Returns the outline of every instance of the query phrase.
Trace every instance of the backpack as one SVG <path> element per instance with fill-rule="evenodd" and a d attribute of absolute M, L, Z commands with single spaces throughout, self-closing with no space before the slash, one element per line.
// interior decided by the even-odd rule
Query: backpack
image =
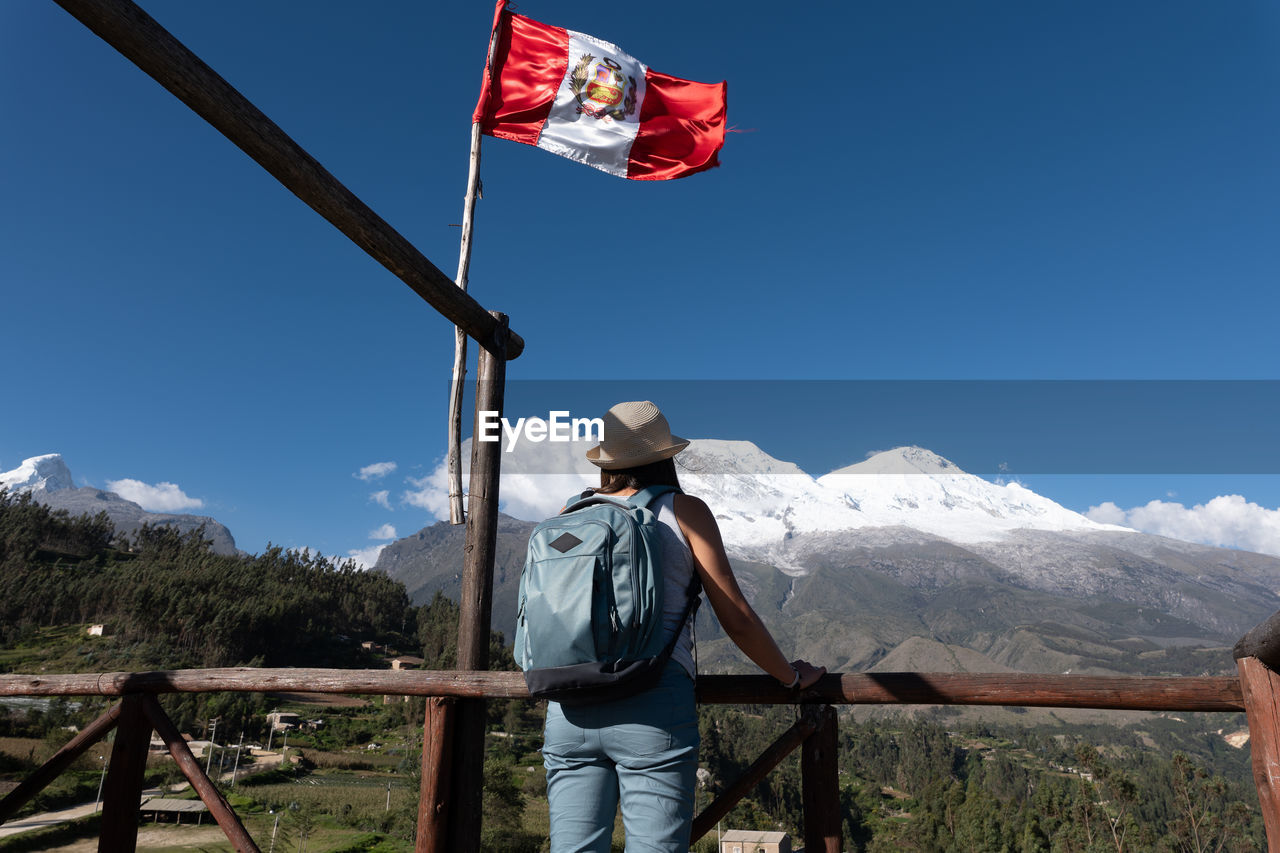
<path fill-rule="evenodd" d="M 570 704 L 588 704 L 630 696 L 656 683 L 682 632 L 663 643 L 663 575 L 661 565 L 660 523 L 649 507 L 656 498 L 677 488 L 670 486 L 652 486 L 624 499 L 600 496 L 589 490 L 574 497 L 560 514 L 537 525 L 531 534 L 520 584 L 514 654 L 532 696 Z M 681 623 L 688 621 L 700 601 L 700 585 L 695 571 Z"/>

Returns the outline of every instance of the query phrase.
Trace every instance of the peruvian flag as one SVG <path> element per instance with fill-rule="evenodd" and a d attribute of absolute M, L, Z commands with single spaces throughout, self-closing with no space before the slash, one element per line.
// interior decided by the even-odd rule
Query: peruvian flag
<path fill-rule="evenodd" d="M 677 178 L 718 166 L 717 154 L 724 142 L 727 85 L 694 82 L 655 72 L 614 45 L 578 32 L 546 25 L 506 10 L 507 0 L 498 0 L 494 25 L 495 43 L 473 119 L 487 135 L 532 145 L 627 179 L 658 180 Z"/>

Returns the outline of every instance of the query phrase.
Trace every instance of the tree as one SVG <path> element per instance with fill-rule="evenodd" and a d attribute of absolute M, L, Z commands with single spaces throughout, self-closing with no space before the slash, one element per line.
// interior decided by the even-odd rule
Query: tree
<path fill-rule="evenodd" d="M 1117 853 L 1124 853 L 1130 832 L 1135 828 L 1135 822 L 1130 812 L 1137 799 L 1137 787 L 1128 776 L 1102 759 L 1096 748 L 1086 744 L 1080 744 L 1076 750 L 1076 760 L 1093 775 L 1093 780 L 1089 787 L 1100 800 L 1084 803 L 1085 818 L 1088 823 L 1098 822 L 1109 837 Z"/>
<path fill-rule="evenodd" d="M 1219 853 L 1224 850 L 1253 849 L 1254 842 L 1249 836 L 1251 817 L 1245 804 L 1230 799 L 1227 782 L 1220 776 L 1210 777 L 1206 771 L 1195 765 L 1185 754 L 1178 752 L 1172 757 L 1174 798 L 1177 808 L 1176 817 L 1169 821 L 1169 845 L 1182 853 Z"/>

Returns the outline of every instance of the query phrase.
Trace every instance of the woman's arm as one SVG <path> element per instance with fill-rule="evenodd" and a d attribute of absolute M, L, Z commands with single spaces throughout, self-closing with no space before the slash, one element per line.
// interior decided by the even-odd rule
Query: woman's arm
<path fill-rule="evenodd" d="M 814 667 L 802 660 L 788 661 L 759 617 L 744 596 L 732 571 L 714 515 L 701 499 L 677 493 L 673 506 L 677 520 L 689 544 L 698 574 L 709 601 L 724 631 L 744 653 L 762 669 L 784 684 L 791 684 L 798 672 L 800 677 L 799 687 L 808 687 L 826 673 L 825 667 Z"/>

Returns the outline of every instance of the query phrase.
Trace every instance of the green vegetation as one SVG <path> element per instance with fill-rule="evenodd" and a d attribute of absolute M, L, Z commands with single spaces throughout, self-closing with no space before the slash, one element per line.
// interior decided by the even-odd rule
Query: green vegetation
<path fill-rule="evenodd" d="M 858 723 L 845 718 L 840 725 L 841 808 L 846 849 L 882 853 L 897 851 L 990 851 L 994 853 L 1062 853 L 1200 851 L 1254 851 L 1266 846 L 1246 750 L 1233 749 L 1208 727 L 1222 724 L 1222 716 L 1197 715 L 1187 720 L 1159 716 L 1122 728 L 1100 726 L 970 727 L 948 730 L 943 720 L 901 719 Z M 710 773 L 710 794 L 732 781 L 795 717 L 789 708 L 759 708 L 755 714 L 729 708 L 702 707 L 703 764 Z M 724 827 L 801 832 L 799 759 L 793 755 L 723 821 Z M 715 845 L 704 843 L 694 849 L 709 853 Z"/>
<path fill-rule="evenodd" d="M 64 512 L 53 512 L 24 495 L 15 499 L 0 493 L 0 644 L 7 648 L 31 647 L 44 627 L 103 622 L 110 637 L 88 644 L 74 671 L 95 670 L 107 662 L 130 669 L 225 666 L 249 662 L 267 666 L 350 666 L 371 664 L 354 639 L 380 638 L 382 642 L 409 648 L 413 640 L 403 632 L 413 614 L 404 587 L 381 573 L 358 571 L 351 562 L 336 564 L 329 559 L 271 547 L 257 557 L 215 555 L 197 533 L 184 536 L 167 527 L 143 528 L 132 542 L 116 542 L 105 516 L 69 518 Z"/>
<path fill-rule="evenodd" d="M 359 571 L 351 564 L 271 548 L 257 557 L 215 555 L 198 535 L 182 536 L 167 528 L 145 528 L 131 541 L 118 540 L 104 516 L 76 519 L 30 500 L 0 493 L 0 672 L 76 672 L 243 665 L 386 667 L 383 657 L 361 649 L 361 641 L 421 654 L 429 667 L 446 668 L 456 664 L 457 605 L 441 596 L 421 608 L 411 606 L 403 586 L 380 573 Z M 258 839 L 276 833 L 317 850 L 409 850 L 415 827 L 424 700 L 368 697 L 349 707 L 316 706 L 254 694 L 166 694 L 160 700 L 179 729 L 203 736 L 212 718 L 219 718 L 219 732 L 244 732 L 246 739 L 267 739 L 266 713 L 278 707 L 325 721 L 313 730 L 291 733 L 286 762 L 237 781 L 238 810 Z M 492 702 L 488 711 L 493 728 L 520 728 L 514 736 L 494 737 L 486 796 L 487 834 L 489 849 L 536 849 L 543 835 L 525 838 L 520 818 L 526 805 L 522 778 L 511 770 L 517 756 L 539 764 L 540 710 L 524 702 Z M 106 700 L 55 700 L 0 714 L 0 781 L 21 779 L 69 737 L 65 727 L 82 725 L 105 710 Z M 26 814 L 95 799 L 105 745 L 85 756 L 23 810 Z M 148 782 L 157 786 L 178 781 L 171 761 L 159 758 Z M 514 667 L 499 633 L 490 642 L 494 669 Z M 229 773 L 234 757 L 220 749 L 213 766 Z M 85 628 L 94 622 L 106 625 L 105 637 L 88 638 Z M 269 815 L 264 836 L 255 828 Z M 246 752 L 240 766 L 253 766 Z"/>

